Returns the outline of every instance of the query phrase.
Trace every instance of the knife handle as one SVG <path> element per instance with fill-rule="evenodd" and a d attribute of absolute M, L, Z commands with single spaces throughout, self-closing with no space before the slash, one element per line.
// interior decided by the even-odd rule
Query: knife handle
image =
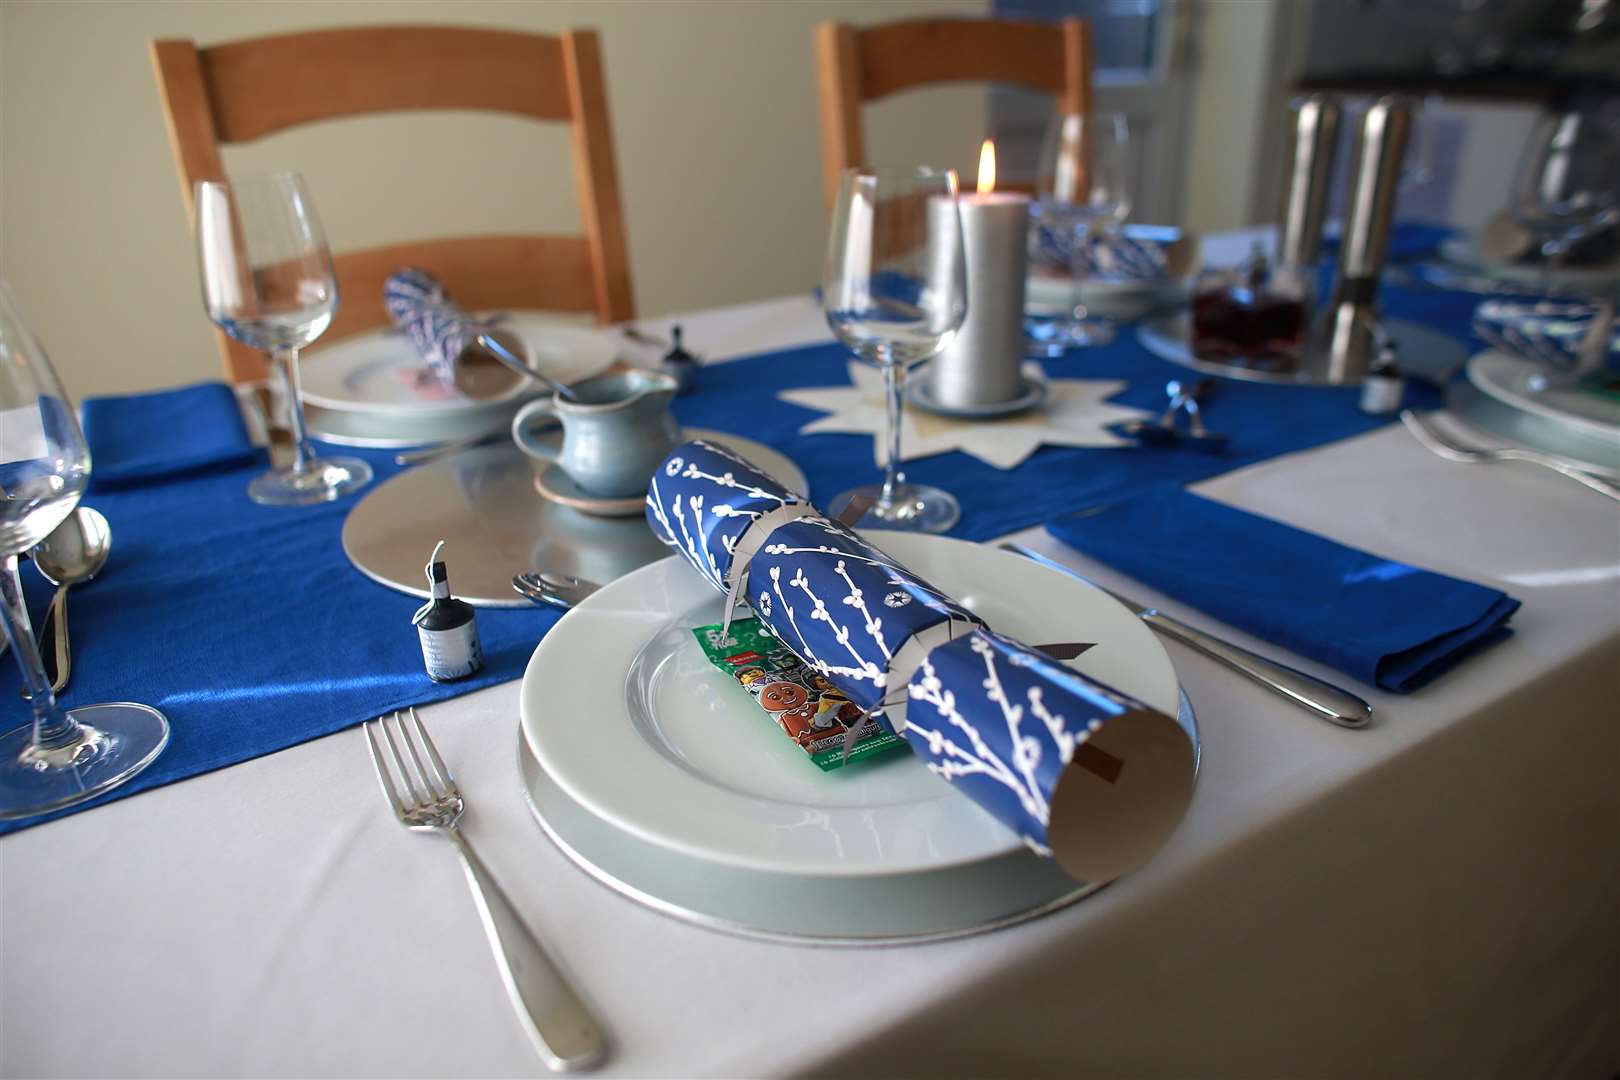
<path fill-rule="evenodd" d="M 1327 721 L 1346 728 L 1362 728 L 1368 723 L 1373 708 L 1358 696 L 1308 674 L 1264 658 L 1250 651 L 1195 629 L 1155 609 L 1140 612 L 1140 618 L 1158 631 L 1241 673 L 1274 693 L 1291 701 Z"/>

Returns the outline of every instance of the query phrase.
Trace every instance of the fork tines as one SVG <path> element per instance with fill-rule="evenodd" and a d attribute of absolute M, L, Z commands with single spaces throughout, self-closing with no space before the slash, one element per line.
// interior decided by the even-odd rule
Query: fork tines
<path fill-rule="evenodd" d="M 460 793 L 414 707 L 371 720 L 364 725 L 372 758 L 384 793 L 400 820 L 414 825 L 413 816 L 458 800 Z M 382 743 L 387 744 L 388 754 L 383 753 Z"/>

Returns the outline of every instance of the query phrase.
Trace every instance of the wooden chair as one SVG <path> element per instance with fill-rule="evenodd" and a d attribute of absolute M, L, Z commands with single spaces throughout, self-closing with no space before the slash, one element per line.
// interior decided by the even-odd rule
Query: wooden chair
<path fill-rule="evenodd" d="M 862 104 L 904 90 L 925 85 L 969 81 L 1007 82 L 1054 93 L 1065 112 L 1089 112 L 1092 100 L 1092 57 L 1089 23 L 1071 18 L 1056 24 L 1008 20 L 918 19 L 857 29 L 838 22 L 821 23 L 815 30 L 815 51 L 827 205 L 836 201 L 842 171 L 867 165 L 860 114 Z"/>
<path fill-rule="evenodd" d="M 458 302 L 470 309 L 538 308 L 555 311 L 592 312 L 601 323 L 628 320 L 634 315 L 622 212 L 597 34 L 571 30 L 557 37 L 490 30 L 434 26 L 381 26 L 290 34 L 229 42 L 200 49 L 190 40 L 153 40 L 151 54 L 188 214 L 193 212 L 194 183 L 225 176 L 218 146 L 254 140 L 299 124 L 354 115 L 417 109 L 475 109 L 569 123 L 584 236 L 495 235 L 404 243 L 334 256 L 342 301 L 326 338 L 340 337 L 387 323 L 381 290 L 387 275 L 404 266 L 419 266 L 437 275 Z M 234 382 L 263 377 L 263 357 L 220 334 L 219 342 L 228 375 Z"/>

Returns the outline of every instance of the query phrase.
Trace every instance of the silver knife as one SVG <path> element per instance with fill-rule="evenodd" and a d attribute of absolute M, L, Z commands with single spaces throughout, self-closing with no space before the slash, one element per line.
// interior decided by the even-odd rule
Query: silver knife
<path fill-rule="evenodd" d="M 1355 694 L 1303 672 L 1275 662 L 1225 640 L 1191 627 L 1156 609 L 1142 605 L 1087 578 L 1066 566 L 1021 545 L 1004 542 L 1002 549 L 1027 558 L 1098 588 L 1122 603 L 1157 632 L 1176 640 L 1229 667 L 1269 690 L 1322 719 L 1339 726 L 1354 729 L 1364 727 L 1369 721 L 1373 707 Z"/>

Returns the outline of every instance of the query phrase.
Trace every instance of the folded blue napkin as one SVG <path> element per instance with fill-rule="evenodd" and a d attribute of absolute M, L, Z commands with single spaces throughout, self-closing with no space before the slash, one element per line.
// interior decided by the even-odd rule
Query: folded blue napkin
<path fill-rule="evenodd" d="M 1521 604 L 1500 591 L 1385 559 L 1176 488 L 1157 488 L 1141 496 L 1049 523 L 1047 532 L 1063 542 L 1207 615 L 1384 689 L 1402 694 L 1419 688 L 1472 653 L 1510 635 L 1506 622 Z"/>
<path fill-rule="evenodd" d="M 234 390 L 221 382 L 210 382 L 147 394 L 85 398 L 80 417 L 92 460 L 92 488 L 102 490 L 126 487 L 193 472 L 230 467 L 251 461 L 263 452 L 252 445 Z"/>

